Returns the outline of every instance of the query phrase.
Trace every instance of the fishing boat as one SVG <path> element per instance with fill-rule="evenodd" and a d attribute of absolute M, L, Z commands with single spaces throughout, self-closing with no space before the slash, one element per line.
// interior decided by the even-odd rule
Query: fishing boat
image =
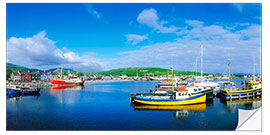
<path fill-rule="evenodd" d="M 234 83 L 232 82 L 228 82 L 224 83 L 224 86 L 222 90 L 221 88 L 221 97 L 222 97 L 227 100 L 241 99 L 244 98 L 256 98 L 261 97 L 262 88 L 260 80 L 252 80 L 248 81 L 243 81 L 242 84 L 244 85 L 243 88 L 236 88 Z"/>
<path fill-rule="evenodd" d="M 54 85 L 83 85 L 84 83 L 85 82 L 78 78 L 70 78 L 68 79 L 63 80 L 65 79 L 50 79 L 51 84 Z"/>
<path fill-rule="evenodd" d="M 208 86 L 198 86 L 193 84 L 195 83 L 179 82 L 174 84 L 174 91 L 187 91 L 192 95 L 196 94 L 205 93 L 206 91 L 206 96 L 208 97 L 210 96 L 214 94 L 212 94 L 213 92 L 213 88 L 212 88 Z M 156 86 L 156 91 L 167 91 L 168 93 L 172 93 L 172 87 L 173 87 L 171 82 L 169 81 L 167 82 L 161 83 Z"/>
<path fill-rule="evenodd" d="M 6 90 L 7 90 L 7 94 L 17 94 L 28 95 L 32 95 L 39 94 L 40 89 L 33 87 L 23 86 L 11 85 L 7 85 Z"/>
<path fill-rule="evenodd" d="M 206 101 L 206 94 L 205 92 L 197 94 L 196 93 L 192 93 L 186 89 L 178 89 L 175 92 L 174 85 L 170 85 L 172 86 L 172 90 L 171 92 L 165 91 L 155 91 L 153 94 L 150 90 L 150 93 L 142 93 L 132 94 L 131 97 L 131 102 L 135 104 L 157 105 L 165 106 L 178 105 L 189 105 L 194 104 L 205 103 Z M 174 84 L 173 79 L 173 69 L 172 72 L 172 84 Z"/>
<path fill-rule="evenodd" d="M 83 79 L 82 81 L 80 77 L 76 76 L 73 74 L 73 75 L 69 73 L 68 77 L 67 79 L 63 79 L 62 72 L 63 72 L 63 68 L 61 66 L 60 74 L 60 78 L 56 79 L 50 79 L 50 83 L 53 85 L 63 86 L 68 85 L 83 85 L 84 83 Z"/>
<path fill-rule="evenodd" d="M 227 99 L 225 100 L 230 100 L 246 98 L 256 98 L 261 96 L 262 88 L 261 84 L 261 80 L 256 80 L 255 77 L 255 73 L 254 71 L 254 76 L 253 80 L 245 81 L 242 82 L 242 88 L 236 88 L 236 87 L 235 83 L 230 81 L 230 60 L 228 65 L 229 69 L 229 80 L 223 84 L 223 87 L 220 92 L 222 98 Z"/>
<path fill-rule="evenodd" d="M 19 86 L 13 85 L 9 84 L 11 85 L 7 85 L 6 88 L 7 95 L 8 94 L 20 94 L 21 92 L 21 88 Z"/>
<path fill-rule="evenodd" d="M 205 103 L 206 101 L 206 94 L 204 93 L 192 95 L 190 93 L 186 92 L 175 92 L 172 94 L 170 94 L 164 91 L 165 92 L 156 92 L 153 94 L 143 94 L 135 95 L 132 102 L 134 102 L 134 104 L 138 104 L 155 105 L 169 106 L 174 105 L 189 105 L 194 104 Z"/>

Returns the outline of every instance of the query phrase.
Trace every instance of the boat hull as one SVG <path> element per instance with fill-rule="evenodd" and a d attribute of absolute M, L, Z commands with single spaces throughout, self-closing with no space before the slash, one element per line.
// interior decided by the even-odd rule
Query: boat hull
<path fill-rule="evenodd" d="M 6 88 L 6 92 L 9 94 L 20 94 L 21 90 L 20 89 Z"/>
<path fill-rule="evenodd" d="M 40 90 L 38 89 L 34 89 L 36 90 L 22 90 L 21 93 L 23 95 L 38 95 Z"/>
<path fill-rule="evenodd" d="M 202 104 L 197 104 L 185 106 L 181 105 L 183 106 L 163 106 L 147 105 L 140 105 L 134 106 L 134 109 L 137 110 L 177 110 L 175 111 L 180 110 L 196 111 L 206 111 L 206 104 L 204 103 Z"/>
<path fill-rule="evenodd" d="M 248 98 L 252 98 L 261 97 L 262 88 L 255 88 L 257 89 L 241 90 L 230 90 L 232 91 L 225 90 L 221 90 L 221 93 L 220 94 L 223 99 L 230 100 L 239 99 Z"/>
<path fill-rule="evenodd" d="M 135 103 L 139 104 L 154 105 L 170 106 L 175 105 L 189 105 L 194 104 L 205 103 L 206 101 L 206 93 L 201 93 L 203 94 L 194 95 L 196 96 L 189 97 L 185 99 L 168 99 L 164 100 L 160 99 L 147 99 L 139 98 L 135 96 L 134 99 L 134 103 L 137 104 Z"/>
<path fill-rule="evenodd" d="M 20 96 L 20 94 L 7 94 L 7 99 L 10 99 L 15 98 Z"/>
<path fill-rule="evenodd" d="M 74 81 L 70 81 L 70 82 L 63 80 L 55 80 L 51 79 L 50 81 L 52 85 L 64 86 L 65 85 L 83 85 L 84 83 L 84 81 L 77 81 L 79 82 Z"/>

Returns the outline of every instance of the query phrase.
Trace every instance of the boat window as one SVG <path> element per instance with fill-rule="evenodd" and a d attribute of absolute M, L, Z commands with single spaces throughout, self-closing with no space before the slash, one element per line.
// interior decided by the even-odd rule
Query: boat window
<path fill-rule="evenodd" d="M 203 89 L 199 88 L 198 87 L 199 91 Z"/>
<path fill-rule="evenodd" d="M 192 96 L 190 94 L 187 95 Z"/>
<path fill-rule="evenodd" d="M 182 96 L 184 96 L 184 93 L 182 93 Z"/>
<path fill-rule="evenodd" d="M 198 89 L 194 89 L 195 93 L 197 90 Z"/>
<path fill-rule="evenodd" d="M 180 96 L 181 96 L 181 93 L 177 94 Z"/>
<path fill-rule="evenodd" d="M 187 96 L 187 93 L 185 93 L 185 96 Z"/>

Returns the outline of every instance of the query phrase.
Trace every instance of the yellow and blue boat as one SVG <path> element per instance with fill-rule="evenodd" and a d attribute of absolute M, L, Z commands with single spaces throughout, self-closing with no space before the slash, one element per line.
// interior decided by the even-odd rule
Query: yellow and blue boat
<path fill-rule="evenodd" d="M 184 105 L 176 106 L 164 106 L 148 105 L 140 105 L 134 106 L 134 109 L 137 110 L 167 110 L 174 111 L 174 110 L 176 111 L 181 110 L 196 111 L 205 112 L 206 110 L 206 103 L 202 103 L 204 104 L 198 104 L 183 106 Z"/>
<path fill-rule="evenodd" d="M 194 104 L 205 103 L 206 101 L 206 93 L 202 93 L 194 95 L 189 94 L 191 93 L 185 92 L 175 92 L 171 94 L 166 93 L 168 92 L 162 91 L 164 92 L 157 92 L 153 94 L 137 94 L 132 98 L 132 102 L 135 104 L 154 105 L 166 106 L 170 106 L 189 105 Z"/>
<path fill-rule="evenodd" d="M 146 94 L 132 94 L 131 97 L 131 102 L 135 104 L 153 105 L 166 106 L 170 106 L 189 105 L 194 104 L 205 103 L 206 101 L 206 94 L 205 92 L 197 94 L 192 93 L 189 91 L 185 89 L 184 89 L 180 91 L 175 91 L 174 87 L 173 70 L 172 68 L 172 80 L 169 84 L 171 87 L 172 92 L 164 91 L 155 91 L 153 94 L 151 90 L 150 93 Z"/>
<path fill-rule="evenodd" d="M 220 92 L 221 96 L 222 97 L 227 100 L 241 99 L 246 98 L 254 98 L 261 97 L 262 90 L 261 81 L 259 80 L 251 80 L 249 81 L 245 81 L 241 83 L 244 85 L 243 88 L 235 88 L 235 84 L 232 82 L 225 82 L 223 88 Z"/>

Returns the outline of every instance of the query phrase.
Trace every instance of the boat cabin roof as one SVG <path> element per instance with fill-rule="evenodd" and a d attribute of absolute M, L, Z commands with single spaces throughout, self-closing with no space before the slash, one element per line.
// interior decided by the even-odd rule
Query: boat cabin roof
<path fill-rule="evenodd" d="M 168 92 L 164 91 L 156 91 L 155 94 L 166 94 Z"/>
<path fill-rule="evenodd" d="M 256 81 L 251 80 L 247 82 L 250 83 L 260 83 L 262 81 L 258 80 L 254 80 Z"/>
<path fill-rule="evenodd" d="M 234 82 L 224 82 L 224 84 L 234 84 Z"/>
<path fill-rule="evenodd" d="M 166 81 L 168 82 L 158 83 L 161 84 L 172 84 L 172 82 L 170 81 Z"/>

